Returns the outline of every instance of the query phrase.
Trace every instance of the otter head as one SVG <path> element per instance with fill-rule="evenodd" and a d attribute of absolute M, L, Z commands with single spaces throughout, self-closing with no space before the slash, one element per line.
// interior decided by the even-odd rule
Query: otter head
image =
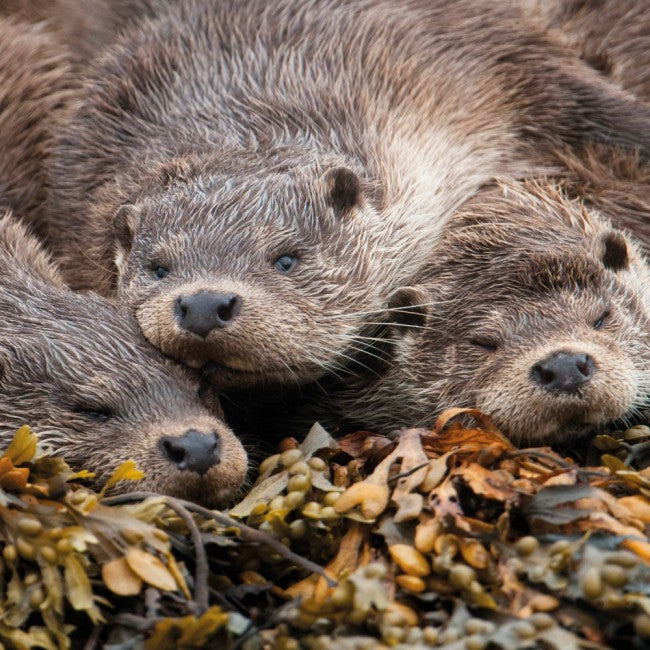
<path fill-rule="evenodd" d="M 205 367 L 218 387 L 250 385 L 262 381 L 286 382 L 310 380 L 344 365 L 349 346 L 364 319 L 373 320 L 369 311 L 381 308 L 371 251 L 374 214 L 364 193 L 360 177 L 345 167 L 319 168 L 308 166 L 288 171 L 242 174 L 232 178 L 197 173 L 170 177 L 162 188 L 118 209 L 114 218 L 118 296 L 130 305 L 146 338 L 164 353 L 194 368 Z"/>
<path fill-rule="evenodd" d="M 184 368 L 171 363 L 143 339 L 131 314 L 91 294 L 83 296 L 44 281 L 45 255 L 20 226 L 0 220 L 0 307 L 5 315 L 0 327 L 0 436 L 7 443 L 19 425 L 30 424 L 42 443 L 76 467 L 94 471 L 101 485 L 117 465 L 131 457 L 145 473 L 145 479 L 133 487 L 199 501 L 211 506 L 224 504 L 239 493 L 247 472 L 247 456 L 241 444 L 221 418 L 219 410 L 211 414 L 201 403 L 197 383 Z M 31 259 L 40 263 L 36 273 L 28 267 Z"/>
<path fill-rule="evenodd" d="M 372 425 L 373 412 L 392 417 L 375 423 L 382 427 L 419 424 L 431 425 L 442 408 L 454 406 L 476 406 L 491 416 L 503 432 L 519 443 L 540 444 L 571 440 L 609 422 L 632 417 L 645 402 L 650 382 L 650 342 L 647 267 L 635 244 L 597 215 L 588 215 L 578 203 L 570 202 L 551 187 L 511 182 L 481 193 L 455 216 L 418 286 L 401 289 L 392 298 L 394 347 L 391 368 L 384 377 L 375 380 L 362 397 L 367 405 L 357 420 Z M 348 414 L 356 407 L 348 404 Z"/>

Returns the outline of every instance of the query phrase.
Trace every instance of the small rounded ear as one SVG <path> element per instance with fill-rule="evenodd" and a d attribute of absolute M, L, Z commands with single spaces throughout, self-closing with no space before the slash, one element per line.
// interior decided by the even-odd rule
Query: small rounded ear
<path fill-rule="evenodd" d="M 622 233 L 615 231 L 610 231 L 604 235 L 602 240 L 603 244 L 602 262 L 605 268 L 615 271 L 626 269 L 629 265 L 628 246 L 626 239 Z"/>
<path fill-rule="evenodd" d="M 113 218 L 113 231 L 116 242 L 122 251 L 126 252 L 130 251 L 135 234 L 138 221 L 138 212 L 136 208 L 133 204 L 125 204 L 117 208 Z"/>
<path fill-rule="evenodd" d="M 388 306 L 389 311 L 388 316 L 388 321 L 398 326 L 404 326 L 404 332 L 408 332 L 409 327 L 420 327 L 425 325 L 429 304 L 431 301 L 430 294 L 423 287 L 417 286 L 403 287 L 394 292 L 389 299 Z"/>
<path fill-rule="evenodd" d="M 353 208 L 361 203 L 363 195 L 360 180 L 356 173 L 349 169 L 344 167 L 338 167 L 332 169 L 325 173 L 324 178 L 326 186 L 328 203 L 333 207 L 336 212 L 344 214 L 349 212 Z"/>

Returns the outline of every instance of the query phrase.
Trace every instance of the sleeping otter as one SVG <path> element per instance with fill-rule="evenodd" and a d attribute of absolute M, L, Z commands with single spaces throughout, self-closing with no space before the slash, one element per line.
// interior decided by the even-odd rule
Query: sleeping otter
<path fill-rule="evenodd" d="M 503 182 L 494 188 L 482 191 L 462 208 L 446 228 L 426 270 L 414 279 L 413 285 L 397 291 L 392 298 L 392 319 L 381 372 L 333 391 L 330 403 L 317 398 L 309 417 L 338 412 L 346 422 L 384 432 L 405 425 L 431 426 L 442 409 L 454 406 L 477 407 L 491 416 L 504 433 L 518 443 L 537 445 L 565 442 L 612 421 L 630 419 L 644 406 L 650 385 L 650 325 L 649 276 L 646 262 L 635 242 L 598 215 L 559 193 L 551 182 Z"/>
<path fill-rule="evenodd" d="M 64 286 L 59 272 L 35 238 L 29 235 L 21 224 L 4 212 L 0 220 L 0 308 L 4 315 L 0 325 L 0 439 L 6 447 L 19 426 L 28 423 L 43 442 L 75 467 L 94 471 L 101 484 L 119 464 L 131 456 L 147 476 L 137 487 L 193 500 L 212 506 L 225 504 L 239 493 L 247 472 L 247 457 L 242 445 L 220 418 L 208 412 L 200 402 L 197 384 L 184 369 L 164 359 L 157 350 L 144 341 L 131 314 L 94 295 L 77 295 Z"/>

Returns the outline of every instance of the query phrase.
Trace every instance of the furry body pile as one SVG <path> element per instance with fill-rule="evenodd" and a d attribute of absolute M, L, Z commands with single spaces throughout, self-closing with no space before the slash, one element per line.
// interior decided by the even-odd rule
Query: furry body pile
<path fill-rule="evenodd" d="M 542 445 L 581 436 L 610 422 L 638 418 L 647 399 L 650 370 L 648 263 L 650 112 L 645 82 L 636 82 L 620 36 L 607 74 L 593 66 L 606 50 L 603 35 L 595 46 L 589 20 L 569 1 L 538 5 L 531 0 L 486 4 L 477 0 L 284 0 L 270 4 L 264 0 L 120 0 L 111 4 L 94 0 L 14 0 L 5 4 L 0 22 L 0 151 L 0 189 L 4 204 L 41 239 L 62 290 L 89 310 L 99 294 L 134 324 L 121 331 L 120 350 L 144 349 L 155 367 L 162 352 L 184 387 L 200 380 L 206 421 L 173 426 L 154 414 L 145 387 L 132 389 L 148 406 L 142 410 L 109 403 L 123 383 L 117 366 L 98 407 L 70 407 L 131 430 L 144 417 L 157 421 L 153 457 L 142 461 L 153 477 L 171 467 L 158 489 L 181 494 L 186 487 L 211 503 L 223 502 L 242 485 L 248 463 L 220 408 L 217 395 L 264 403 L 265 394 L 301 395 L 282 415 L 283 427 L 300 429 L 317 416 L 335 427 L 372 426 L 383 434 L 400 425 L 428 424 L 447 406 L 480 406 L 513 440 Z M 76 445 L 79 433 L 66 413 L 53 414 L 48 402 L 33 398 L 24 414 L 37 429 L 54 416 L 61 436 Z M 53 375 L 21 380 L 70 392 L 71 388 L 49 364 Z M 105 463 L 100 440 L 77 460 L 91 466 Z M 1 429 L 8 436 L 15 417 L 0 407 Z M 61 330 L 83 348 L 84 338 L 72 324 Z M 177 411 L 196 407 L 190 394 Z M 10 241 L 0 243 L 13 253 L 20 245 Z M 619 11 L 605 1 L 602 11 Z"/>

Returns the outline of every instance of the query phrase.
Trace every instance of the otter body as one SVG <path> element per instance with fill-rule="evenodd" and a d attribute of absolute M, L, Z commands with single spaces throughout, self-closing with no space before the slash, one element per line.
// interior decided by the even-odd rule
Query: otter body
<path fill-rule="evenodd" d="M 75 93 L 67 49 L 40 25 L 32 25 L 8 18 L 0 18 L 0 187 L 5 205 L 11 206 L 16 213 L 28 219 L 39 232 L 43 232 L 44 210 L 47 194 L 46 159 L 52 146 L 53 135 Z"/>
<path fill-rule="evenodd" d="M 553 30 L 589 64 L 618 83 L 624 88 L 646 102 L 650 102 L 650 2 L 646 0 L 600 0 L 596 2 L 589 0 L 522 0 L 539 13 L 544 26 Z"/>
<path fill-rule="evenodd" d="M 650 164 L 640 162 L 637 157 L 628 153 L 601 147 L 588 147 L 578 155 L 573 151 L 566 150 L 558 156 L 563 164 L 563 170 L 556 180 L 567 195 L 584 201 L 586 206 L 597 210 L 604 215 L 616 226 L 631 232 L 642 246 L 646 256 L 650 256 Z"/>
<path fill-rule="evenodd" d="M 507 182 L 478 194 L 459 211 L 447 227 L 426 271 L 414 280 L 414 285 L 400 290 L 392 297 L 394 324 L 389 327 L 382 369 L 355 384 L 332 390 L 329 404 L 318 398 L 309 416 L 326 418 L 338 412 L 340 421 L 385 433 L 401 426 L 431 426 L 442 409 L 458 406 L 477 407 L 491 416 L 504 433 L 520 444 L 542 445 L 569 441 L 609 422 L 634 418 L 645 404 L 650 380 L 650 307 L 648 266 L 637 245 L 594 212 L 588 213 L 580 203 L 566 199 L 551 182 Z"/>
<path fill-rule="evenodd" d="M 183 368 L 171 364 L 143 339 L 131 314 L 92 294 L 81 295 L 71 292 L 63 283 L 60 274 L 35 238 L 7 213 L 0 218 L 0 309 L 4 315 L 0 325 L 0 439 L 7 446 L 19 425 L 30 424 L 42 442 L 73 465 L 96 472 L 99 482 L 106 480 L 117 464 L 133 457 L 146 476 L 138 487 L 213 505 L 224 504 L 239 492 L 247 471 L 246 453 L 230 429 L 202 406 L 197 393 L 198 387 Z"/>
<path fill-rule="evenodd" d="M 89 70 L 79 105 L 56 143 L 50 168 L 54 187 L 48 203 L 48 240 L 72 286 L 116 296 L 131 307 L 146 337 L 165 353 L 195 368 L 207 364 L 218 387 L 235 387 L 264 382 L 303 382 L 341 371 L 354 354 L 359 331 L 383 321 L 386 296 L 419 269 L 446 220 L 481 184 L 496 175 L 525 174 L 539 165 L 554 164 L 552 144 L 601 140 L 650 152 L 650 113 L 530 24 L 514 3 L 487 7 L 483 2 L 306 0 L 280 2 L 198 0 L 159 6 L 156 17 L 140 20 L 118 38 Z"/>

